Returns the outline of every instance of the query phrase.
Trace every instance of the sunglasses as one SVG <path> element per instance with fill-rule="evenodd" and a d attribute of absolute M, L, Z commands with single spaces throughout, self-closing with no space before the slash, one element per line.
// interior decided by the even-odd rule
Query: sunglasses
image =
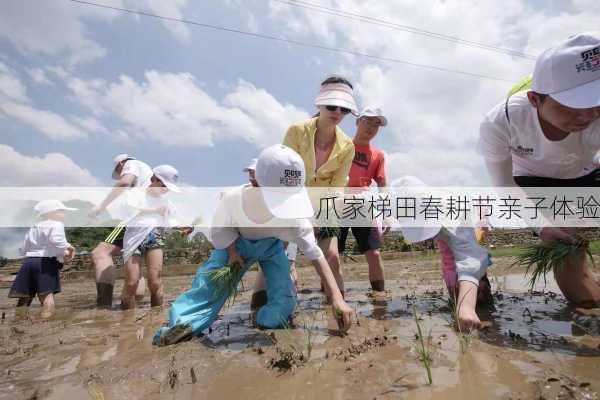
<path fill-rule="evenodd" d="M 151 182 L 156 183 L 156 182 L 160 183 L 161 187 L 166 187 L 166 185 L 159 179 L 155 176 L 152 176 L 151 178 Z"/>
<path fill-rule="evenodd" d="M 347 108 L 343 107 L 336 106 L 330 105 L 326 105 L 328 106 L 325 106 L 328 111 L 334 112 L 339 109 L 342 114 L 347 114 L 351 112 L 351 110 Z"/>

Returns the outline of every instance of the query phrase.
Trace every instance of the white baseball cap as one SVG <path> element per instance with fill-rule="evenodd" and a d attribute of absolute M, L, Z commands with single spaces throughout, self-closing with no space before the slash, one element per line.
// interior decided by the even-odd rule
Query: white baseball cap
<path fill-rule="evenodd" d="M 550 95 L 556 101 L 568 107 L 579 109 L 584 108 L 590 108 L 600 106 L 600 31 L 595 31 L 572 36 L 558 45 L 543 52 L 537 59 L 533 75 L 532 90 L 538 93 Z"/>
<path fill-rule="evenodd" d="M 244 172 L 248 172 L 252 170 L 256 171 L 256 165 L 258 160 L 257 158 L 253 158 L 249 163 L 242 171 Z"/>
<path fill-rule="evenodd" d="M 320 91 L 314 102 L 315 106 L 329 106 L 327 105 L 343 107 L 350 109 L 353 115 L 358 115 L 358 108 L 355 101 L 353 93 L 353 89 L 346 84 L 342 83 L 329 83 L 321 85 Z"/>
<path fill-rule="evenodd" d="M 136 158 L 125 153 L 118 155 L 114 157 L 113 162 L 113 167 L 112 178 L 116 180 L 119 179 L 119 173 L 117 173 L 116 168 L 123 161 L 135 159 Z"/>
<path fill-rule="evenodd" d="M 387 124 L 387 120 L 385 116 L 383 116 L 381 109 L 376 107 L 365 107 L 359 115 L 358 118 L 359 119 L 363 117 L 377 117 L 380 121 L 381 126 L 386 126 Z"/>
<path fill-rule="evenodd" d="M 34 210 L 41 215 L 49 213 L 60 210 L 70 211 L 74 211 L 79 210 L 76 208 L 68 207 L 60 201 L 55 199 L 48 199 L 39 202 L 34 206 Z"/>
<path fill-rule="evenodd" d="M 170 190 L 177 193 L 181 193 L 181 191 L 177 184 L 178 178 L 178 173 L 177 169 L 170 165 L 165 165 L 156 166 L 152 171 L 155 177 L 157 178 Z"/>
<path fill-rule="evenodd" d="M 294 150 L 281 144 L 277 144 L 264 149 L 258 157 L 256 168 L 256 179 L 268 209 L 275 217 L 283 219 L 311 218 L 314 213 L 305 185 L 306 174 L 303 160 Z"/>

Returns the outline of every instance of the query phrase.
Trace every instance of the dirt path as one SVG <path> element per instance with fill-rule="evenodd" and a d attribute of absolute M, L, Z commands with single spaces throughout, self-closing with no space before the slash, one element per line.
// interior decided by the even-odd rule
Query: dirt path
<path fill-rule="evenodd" d="M 386 261 L 388 293 L 375 294 L 368 289 L 367 268 L 363 263 L 346 263 L 347 300 L 356 310 L 358 322 L 346 337 L 337 336 L 330 309 L 325 305 L 313 269 L 299 269 L 301 284 L 295 327 L 289 330 L 263 331 L 253 328 L 249 308 L 249 292 L 243 293 L 238 302 L 219 319 L 205 337 L 166 348 L 152 347 L 151 341 L 154 330 L 164 322 L 166 309 L 150 309 L 147 300 L 134 312 L 94 310 L 95 288 L 92 281 L 66 281 L 57 300 L 58 313 L 50 321 L 41 321 L 37 304 L 26 315 L 15 315 L 12 300 L 6 298 L 8 289 L 0 289 L 0 399 L 156 399 L 160 398 L 195 399 L 233 398 L 264 399 L 389 399 L 402 397 L 451 399 L 478 398 L 597 398 L 600 390 L 600 321 L 596 316 L 581 316 L 568 306 L 562 297 L 551 292 L 527 294 L 521 274 L 505 274 L 511 259 L 495 259 L 491 282 L 496 290 L 495 309 L 487 312 L 485 318 L 491 323 L 487 330 L 469 335 L 457 335 L 451 327 L 451 317 L 435 260 Z M 427 372 L 419 360 L 413 307 L 418 311 L 426 349 L 432 360 L 432 385 L 426 385 Z M 165 277 L 167 300 L 171 301 L 190 284 L 191 276 Z M 250 287 L 254 273 L 248 273 L 245 287 Z M 546 290 L 557 290 L 551 281 Z"/>

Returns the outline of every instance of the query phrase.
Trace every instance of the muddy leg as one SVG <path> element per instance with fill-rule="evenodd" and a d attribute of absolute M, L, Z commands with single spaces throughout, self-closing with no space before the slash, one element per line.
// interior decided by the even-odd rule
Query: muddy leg
<path fill-rule="evenodd" d="M 136 304 L 135 299 L 135 295 L 137 288 L 140 275 L 140 257 L 136 255 L 132 255 L 127 261 L 124 267 L 125 279 L 122 291 L 121 300 L 121 308 L 125 310 L 135 308 Z"/>
<path fill-rule="evenodd" d="M 163 251 L 160 249 L 152 249 L 146 251 L 146 262 L 148 270 L 148 285 L 150 290 L 151 300 L 151 306 L 153 307 L 162 305 L 164 296 L 163 291 L 163 286 L 161 278 L 163 263 Z"/>
<path fill-rule="evenodd" d="M 382 263 L 380 253 L 378 249 L 374 249 L 366 251 L 365 256 L 367 260 L 368 264 L 369 272 L 369 278 L 371 286 L 374 291 L 385 291 L 385 283 L 384 272 Z"/>
<path fill-rule="evenodd" d="M 33 300 L 33 297 L 29 297 L 27 298 L 19 298 L 16 307 L 29 307 L 31 304 Z"/>
<path fill-rule="evenodd" d="M 92 259 L 94 264 L 95 274 L 95 278 L 97 286 L 97 306 L 103 308 L 111 308 L 114 282 L 116 272 L 112 257 L 118 255 L 121 249 L 117 246 L 102 241 L 92 252 Z"/>
<path fill-rule="evenodd" d="M 54 297 L 52 293 L 48 293 L 50 294 L 43 295 L 39 295 L 39 299 L 41 304 L 42 304 L 42 310 L 41 317 L 45 319 L 51 317 L 53 313 L 55 308 Z"/>

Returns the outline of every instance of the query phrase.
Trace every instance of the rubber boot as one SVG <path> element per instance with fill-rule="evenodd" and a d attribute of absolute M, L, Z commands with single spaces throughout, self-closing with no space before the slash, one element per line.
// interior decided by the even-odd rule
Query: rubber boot
<path fill-rule="evenodd" d="M 100 282 L 96 284 L 97 290 L 97 307 L 102 308 L 111 309 L 112 307 L 113 293 L 114 287 L 112 284 Z"/>
<path fill-rule="evenodd" d="M 385 291 L 385 281 L 383 280 L 377 280 L 375 281 L 370 281 L 371 285 L 373 291 L 377 291 L 381 292 Z"/>

